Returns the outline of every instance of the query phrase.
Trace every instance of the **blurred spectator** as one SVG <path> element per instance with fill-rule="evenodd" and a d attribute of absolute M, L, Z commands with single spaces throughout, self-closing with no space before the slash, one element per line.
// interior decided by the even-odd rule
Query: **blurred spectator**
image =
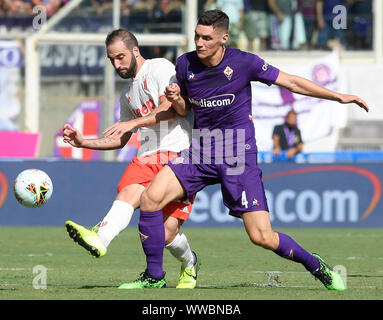
<path fill-rule="evenodd" d="M 306 38 L 306 48 L 309 49 L 315 47 L 317 40 L 317 24 L 316 5 L 316 1 L 318 0 L 300 0 L 299 4 L 300 10 L 303 16 L 305 28 Z"/>
<path fill-rule="evenodd" d="M 372 0 L 347 0 L 349 5 L 349 10 L 351 23 L 352 37 L 350 37 L 350 44 L 352 49 L 364 49 L 364 50 L 372 48 Z"/>
<path fill-rule="evenodd" d="M 80 5 L 82 9 L 83 8 L 88 9 L 92 7 L 92 5 L 90 1 L 91 0 L 83 0 Z"/>
<path fill-rule="evenodd" d="M 273 132 L 272 136 L 273 142 L 273 153 L 276 157 L 282 155 L 282 151 L 286 151 L 286 157 L 290 159 L 303 150 L 303 142 L 301 137 L 301 133 L 297 125 L 297 114 L 294 110 L 290 110 L 286 115 L 284 124 L 275 126 Z"/>
<path fill-rule="evenodd" d="M 319 32 L 318 37 L 318 42 L 317 42 L 319 49 L 330 49 L 331 46 L 336 47 L 340 46 L 344 48 L 346 47 L 345 30 L 341 29 L 335 29 L 333 26 L 333 19 L 337 16 L 333 12 L 333 7 L 340 5 L 346 7 L 346 3 L 345 0 L 317 0 L 316 8 Z M 329 40 L 334 39 L 334 42 L 330 43 Z"/>
<path fill-rule="evenodd" d="M 153 2 L 152 17 L 154 18 L 154 22 L 178 22 L 182 21 L 182 9 L 185 5 L 185 0 L 154 0 Z"/>
<path fill-rule="evenodd" d="M 244 32 L 247 38 L 247 50 L 254 53 L 254 39 L 260 39 L 259 50 L 265 50 L 267 47 L 267 40 L 269 36 L 270 28 L 269 19 L 268 0 L 244 0 L 245 13 L 244 16 L 244 24 L 243 26 Z"/>
<path fill-rule="evenodd" d="M 134 1 L 132 8 L 132 13 L 131 15 L 139 19 L 144 18 L 146 21 L 152 14 L 155 3 L 155 0 L 140 0 L 138 1 Z"/>
<path fill-rule="evenodd" d="M 243 0 L 207 0 L 205 6 L 205 10 L 215 9 L 219 9 L 226 13 L 229 17 L 230 21 L 229 30 L 229 38 L 226 44 L 228 47 L 237 48 L 239 45 L 240 35 L 243 25 L 244 5 Z"/>
<path fill-rule="evenodd" d="M 134 2 L 135 1 L 129 0 L 123 0 L 120 2 L 121 6 L 121 15 L 126 16 L 126 17 L 130 15 L 131 14 L 131 10 L 133 6 Z"/>
<path fill-rule="evenodd" d="M 31 14 L 32 12 L 32 4 L 31 0 L 4 0 L 7 8 L 11 14 Z"/>
<path fill-rule="evenodd" d="M 44 6 L 47 12 L 47 16 L 48 18 L 50 17 L 58 11 L 62 4 L 62 0 L 32 0 L 32 5 L 35 6 Z"/>
<path fill-rule="evenodd" d="M 36 6 L 41 6 L 45 8 L 47 13 L 48 18 L 58 11 L 58 10 L 63 4 L 64 0 L 0 0 L 0 4 L 4 7 L 6 12 L 8 12 L 13 15 L 33 15 L 33 8 Z"/>
<path fill-rule="evenodd" d="M 121 11 L 121 15 L 125 18 L 121 21 L 127 25 L 129 24 L 129 18 L 132 13 L 133 8 L 136 6 L 137 2 L 140 2 L 140 0 L 121 0 L 120 3 Z M 113 7 L 113 2 L 112 4 L 112 9 Z"/>
<path fill-rule="evenodd" d="M 122 17 L 121 24 L 127 28 L 131 29 L 131 31 L 138 32 L 144 32 L 149 31 L 144 29 L 143 24 L 148 23 L 152 19 L 154 6 L 156 0 L 121 0 L 121 11 Z"/>
<path fill-rule="evenodd" d="M 155 2 L 157 0 L 135 0 L 137 1 L 132 1 L 133 3 L 133 8 L 131 8 L 135 11 L 146 10 L 152 10 Z"/>
<path fill-rule="evenodd" d="M 113 8 L 113 0 L 90 0 L 93 7 L 96 11 L 98 15 L 102 15 L 105 11 L 112 10 Z"/>
<path fill-rule="evenodd" d="M 0 0 L 0 15 L 6 15 L 9 9 L 5 2 L 5 0 Z"/>
<path fill-rule="evenodd" d="M 164 8 L 164 11 L 168 14 L 170 14 L 175 11 L 182 11 L 182 10 L 185 6 L 185 0 L 170 0 L 166 1 L 163 1 L 164 5 L 166 2 L 166 11 Z"/>
<path fill-rule="evenodd" d="M 272 48 L 285 50 L 292 49 L 300 49 L 306 42 L 306 37 L 304 23 L 302 14 L 299 10 L 298 4 L 298 0 L 267 0 L 272 13 L 271 18 L 271 22 Z"/>

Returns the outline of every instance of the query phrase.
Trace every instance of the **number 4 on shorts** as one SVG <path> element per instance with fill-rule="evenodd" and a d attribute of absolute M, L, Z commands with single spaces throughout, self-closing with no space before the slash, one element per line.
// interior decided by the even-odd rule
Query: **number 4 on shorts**
<path fill-rule="evenodd" d="M 248 208 L 248 202 L 246 197 L 246 193 L 244 190 L 242 193 L 242 199 L 241 197 L 242 205 L 246 208 Z"/>

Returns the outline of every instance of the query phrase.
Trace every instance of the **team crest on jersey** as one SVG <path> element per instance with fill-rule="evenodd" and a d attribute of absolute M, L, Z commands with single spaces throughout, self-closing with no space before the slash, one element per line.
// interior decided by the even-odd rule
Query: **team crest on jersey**
<path fill-rule="evenodd" d="M 172 160 L 173 165 L 174 164 L 179 164 L 184 162 L 184 158 L 182 157 L 178 157 Z"/>
<path fill-rule="evenodd" d="M 224 73 L 228 80 L 231 80 L 233 73 L 233 69 L 232 69 L 228 66 L 227 66 L 224 71 Z"/>
<path fill-rule="evenodd" d="M 145 76 L 143 80 L 144 86 L 144 90 L 148 90 L 147 81 L 147 77 Z"/>
<path fill-rule="evenodd" d="M 196 80 L 195 77 L 194 73 L 191 73 L 188 77 L 189 82 L 191 80 Z"/>
<path fill-rule="evenodd" d="M 260 204 L 258 200 L 256 199 L 254 199 L 252 203 L 252 206 L 260 206 Z"/>
<path fill-rule="evenodd" d="M 144 233 L 139 232 L 140 239 L 142 243 L 147 239 L 149 238 L 149 236 L 142 234 Z"/>

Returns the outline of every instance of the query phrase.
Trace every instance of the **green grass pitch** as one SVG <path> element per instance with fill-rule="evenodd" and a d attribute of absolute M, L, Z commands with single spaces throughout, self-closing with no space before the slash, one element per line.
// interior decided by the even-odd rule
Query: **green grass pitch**
<path fill-rule="evenodd" d="M 143 253 L 136 228 L 130 227 L 120 234 L 110 245 L 106 256 L 96 260 L 69 238 L 64 227 L 0 227 L 0 300 L 29 300 L 83 300 L 201 300 L 293 300 L 297 299 L 312 300 L 380 300 L 383 296 L 383 233 L 381 229 L 276 229 L 288 234 L 309 251 L 320 253 L 331 266 L 340 266 L 346 276 L 348 290 L 341 292 L 328 291 L 299 264 L 283 259 L 271 252 L 251 244 L 243 228 L 183 228 L 193 249 L 201 255 L 202 261 L 196 289 L 192 290 L 175 289 L 179 272 L 180 264 L 165 249 L 164 258 L 164 267 L 168 284 L 166 289 L 124 290 L 116 290 L 119 284 L 136 279 L 145 266 L 145 257 Z M 33 287 L 44 285 L 37 277 L 42 273 L 32 273 L 39 265 L 46 268 L 46 289 L 37 289 Z"/>

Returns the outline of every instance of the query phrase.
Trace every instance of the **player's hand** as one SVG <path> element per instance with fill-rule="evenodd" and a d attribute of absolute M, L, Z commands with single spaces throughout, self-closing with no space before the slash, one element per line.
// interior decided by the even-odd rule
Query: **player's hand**
<path fill-rule="evenodd" d="M 320 17 L 317 21 L 317 25 L 319 30 L 322 30 L 323 29 L 325 25 L 324 21 L 322 17 Z"/>
<path fill-rule="evenodd" d="M 285 18 L 283 14 L 281 13 L 277 15 L 278 20 L 280 24 L 285 20 Z"/>
<path fill-rule="evenodd" d="M 65 143 L 69 143 L 71 145 L 75 147 L 82 147 L 82 146 L 84 139 L 79 131 L 71 126 L 70 124 L 65 124 L 61 129 L 63 132 L 63 140 Z"/>
<path fill-rule="evenodd" d="M 358 96 L 352 95 L 343 94 L 340 99 L 340 103 L 346 104 L 350 103 L 354 103 L 358 105 L 359 107 L 363 109 L 367 112 L 369 111 L 369 108 L 365 101 L 364 101 L 360 98 Z"/>
<path fill-rule="evenodd" d="M 115 123 L 107 128 L 103 133 L 104 136 L 110 138 L 119 138 L 123 136 L 124 134 L 129 132 L 135 129 L 134 123 L 131 119 L 131 121 L 123 121 Z"/>
<path fill-rule="evenodd" d="M 293 158 L 296 154 L 296 149 L 294 148 L 289 148 L 286 153 L 286 157 L 289 159 Z"/>
<path fill-rule="evenodd" d="M 165 92 L 166 97 L 169 101 L 173 103 L 181 98 L 180 92 L 180 88 L 177 83 L 171 83 L 170 85 L 166 87 Z"/>
<path fill-rule="evenodd" d="M 281 149 L 278 147 L 274 147 L 273 150 L 273 154 L 276 156 L 280 156 L 281 154 Z"/>

